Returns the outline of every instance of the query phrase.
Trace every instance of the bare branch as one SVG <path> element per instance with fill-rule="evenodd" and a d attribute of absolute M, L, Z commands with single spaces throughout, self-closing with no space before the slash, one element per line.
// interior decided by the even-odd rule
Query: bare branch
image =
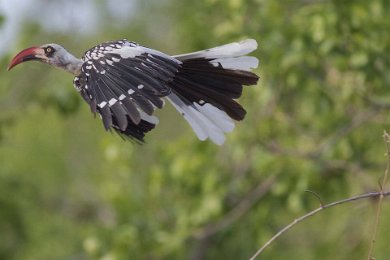
<path fill-rule="evenodd" d="M 388 161 L 387 159 L 387 164 L 385 172 L 382 181 L 379 186 L 380 186 L 380 194 L 378 202 L 376 216 L 375 223 L 372 236 L 370 248 L 369 250 L 367 260 L 371 260 L 375 259 L 373 255 L 374 247 L 376 239 L 379 224 L 381 215 L 383 202 L 384 194 L 384 190 L 383 190 L 386 184 L 389 172 L 390 164 L 390 138 L 389 134 L 385 131 L 383 137 L 387 152 L 386 154 Z"/>
<path fill-rule="evenodd" d="M 321 198 L 318 193 L 315 192 L 310 190 L 305 190 L 305 192 L 307 192 L 313 195 L 317 198 L 320 203 L 320 204 L 322 208 L 324 204 Z"/>
<path fill-rule="evenodd" d="M 249 260 L 253 260 L 258 256 L 274 241 L 287 231 L 297 224 L 312 216 L 316 215 L 319 212 L 328 208 L 329 208 L 346 203 L 363 199 L 371 198 L 376 197 L 385 197 L 390 195 L 390 191 L 387 192 L 381 191 L 377 192 L 372 192 L 359 195 L 345 199 L 333 202 L 322 206 L 296 219 L 277 233 L 262 246 Z"/>

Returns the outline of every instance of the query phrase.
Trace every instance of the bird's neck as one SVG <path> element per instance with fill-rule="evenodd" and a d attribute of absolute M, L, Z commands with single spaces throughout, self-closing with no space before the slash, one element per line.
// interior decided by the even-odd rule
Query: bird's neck
<path fill-rule="evenodd" d="M 41 61 L 49 64 L 53 66 L 64 70 L 76 76 L 80 75 L 83 62 L 82 60 L 75 57 L 70 53 L 62 47 L 57 50 L 57 52 L 51 58 L 47 59 L 44 59 Z"/>
<path fill-rule="evenodd" d="M 82 60 L 75 57 L 72 54 L 68 53 L 63 57 L 63 61 L 62 59 L 61 64 L 59 67 L 60 67 L 63 69 L 76 76 L 80 75 L 83 62 Z"/>

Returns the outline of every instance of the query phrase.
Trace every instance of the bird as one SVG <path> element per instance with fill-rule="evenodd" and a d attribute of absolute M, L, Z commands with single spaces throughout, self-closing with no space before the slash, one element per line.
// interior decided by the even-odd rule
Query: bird
<path fill-rule="evenodd" d="M 145 142 L 145 134 L 155 128 L 159 120 L 154 114 L 155 110 L 163 108 L 165 101 L 170 102 L 173 106 L 184 118 L 201 141 L 208 139 L 219 146 L 225 142 L 225 134 L 231 132 L 235 126 L 235 121 L 243 120 L 247 111 L 236 101 L 242 94 L 243 86 L 257 85 L 259 77 L 251 70 L 257 68 L 259 62 L 256 57 L 246 55 L 257 49 L 257 42 L 253 38 L 191 53 L 171 56 L 162 52 L 146 47 L 135 42 L 124 39 L 122 40 L 104 42 L 86 51 L 81 59 L 77 58 L 60 45 L 54 43 L 31 47 L 23 50 L 13 57 L 8 66 L 8 70 L 25 61 L 38 61 L 64 70 L 74 75 L 73 85 L 89 106 L 94 115 L 98 114 L 102 121 L 104 128 L 117 133 L 122 137 L 141 144 Z"/>

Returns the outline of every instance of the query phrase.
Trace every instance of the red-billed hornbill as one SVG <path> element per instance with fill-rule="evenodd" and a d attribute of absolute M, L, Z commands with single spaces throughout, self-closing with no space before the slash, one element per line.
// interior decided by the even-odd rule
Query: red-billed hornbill
<path fill-rule="evenodd" d="M 162 97 L 168 100 L 187 121 L 200 140 L 210 139 L 215 143 L 221 145 L 225 139 L 224 133 L 231 132 L 235 126 L 233 120 L 242 120 L 245 116 L 246 112 L 240 104 L 234 101 L 242 95 L 243 85 L 256 85 L 259 76 L 249 71 L 258 66 L 258 59 L 250 56 L 244 56 L 258 48 L 255 40 L 251 39 L 243 41 L 229 44 L 205 50 L 187 54 L 171 56 L 126 40 L 115 41 L 103 43 L 87 51 L 81 60 L 76 58 L 61 46 L 57 44 L 46 44 L 39 47 L 33 47 L 23 50 L 13 58 L 9 65 L 8 70 L 25 61 L 37 60 L 65 70 L 75 75 L 73 83 L 76 89 L 90 106 L 92 112 L 100 114 L 106 130 L 113 129 L 120 134 L 136 141 L 143 142 L 144 134 L 153 129 L 159 120 L 152 114 L 156 108 L 162 108 L 164 104 Z"/>

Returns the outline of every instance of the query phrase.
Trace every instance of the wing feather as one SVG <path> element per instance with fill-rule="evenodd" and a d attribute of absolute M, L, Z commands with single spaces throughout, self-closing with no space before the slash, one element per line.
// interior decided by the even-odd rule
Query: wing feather
<path fill-rule="evenodd" d="M 142 142 L 144 133 L 154 128 L 154 126 L 158 121 L 155 117 L 151 117 L 156 108 L 162 108 L 164 103 L 161 98 L 169 94 L 171 90 L 168 83 L 172 81 L 175 74 L 181 62 L 162 53 L 144 47 L 132 42 L 125 40 L 120 41 L 103 43 L 93 48 L 86 52 L 83 58 L 84 62 L 81 69 L 81 74 L 75 78 L 75 82 L 77 77 L 77 87 L 76 88 L 90 105 L 92 111 L 98 112 L 101 116 L 106 131 L 112 127 L 119 133 L 130 137 Z M 150 122 L 145 123 L 148 119 Z"/>

